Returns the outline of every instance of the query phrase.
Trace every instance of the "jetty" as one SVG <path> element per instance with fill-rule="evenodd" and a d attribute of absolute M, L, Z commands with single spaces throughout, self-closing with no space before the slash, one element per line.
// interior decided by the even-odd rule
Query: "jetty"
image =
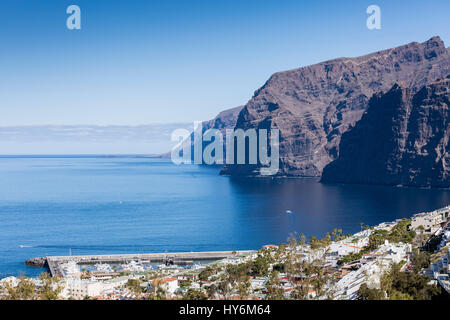
<path fill-rule="evenodd" d="M 105 263 L 125 263 L 131 261 L 136 261 L 152 263 L 157 263 L 167 261 L 165 260 L 170 259 L 177 264 L 189 264 L 195 261 L 214 260 L 218 260 L 237 255 L 246 255 L 256 253 L 254 250 L 245 250 L 241 251 L 219 251 L 197 252 L 177 252 L 155 253 L 129 254 L 90 255 L 66 256 L 52 256 L 32 258 L 26 261 L 26 264 L 31 266 L 46 267 L 48 270 L 51 276 L 63 276 L 61 265 L 70 261 L 74 261 L 78 264 L 83 265 Z"/>

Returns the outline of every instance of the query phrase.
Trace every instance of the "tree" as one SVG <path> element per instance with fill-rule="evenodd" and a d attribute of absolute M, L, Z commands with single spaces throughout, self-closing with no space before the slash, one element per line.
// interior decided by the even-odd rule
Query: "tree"
<path fill-rule="evenodd" d="M 282 287 L 278 276 L 278 271 L 277 273 L 276 271 L 271 273 L 270 277 L 266 284 L 266 288 L 267 292 L 266 297 L 267 300 L 280 300 L 284 299 L 284 291 Z"/>
<path fill-rule="evenodd" d="M 403 218 L 403 219 L 394 226 L 389 234 L 387 238 L 389 241 L 396 242 L 410 243 L 415 239 L 416 235 L 415 231 L 409 230 L 408 229 L 409 225 L 411 224 L 411 220 Z"/>
<path fill-rule="evenodd" d="M 189 288 L 183 296 L 183 299 L 186 300 L 207 300 L 207 295 L 200 290 Z"/>
<path fill-rule="evenodd" d="M 221 276 L 217 284 L 217 292 L 223 295 L 224 299 L 227 300 L 231 291 L 232 287 L 230 280 L 227 276 Z"/>
<path fill-rule="evenodd" d="M 237 283 L 237 288 L 239 295 L 239 297 L 243 300 L 247 299 L 250 294 L 250 288 L 251 284 L 250 283 L 248 275 L 246 278 L 240 279 L 239 280 Z"/>
<path fill-rule="evenodd" d="M 425 229 L 423 225 L 421 225 L 417 228 L 419 231 L 418 238 L 419 244 L 420 242 L 420 247 L 423 247 L 425 243 L 425 234 L 424 236 Z"/>
<path fill-rule="evenodd" d="M 318 239 L 314 236 L 310 236 L 309 241 L 309 243 L 312 249 L 316 249 L 320 247 L 320 245 Z"/>
<path fill-rule="evenodd" d="M 199 279 L 202 280 L 208 280 L 209 277 L 216 273 L 215 269 L 213 267 L 209 266 L 208 266 L 200 272 L 198 276 Z"/>
<path fill-rule="evenodd" d="M 291 293 L 291 298 L 297 300 L 306 300 L 309 298 L 309 294 L 310 286 L 309 279 L 304 279 L 306 280 L 299 281 L 295 284 L 293 289 Z"/>
<path fill-rule="evenodd" d="M 35 287 L 34 283 L 30 280 L 22 276 L 19 281 L 16 287 L 11 284 L 12 283 L 6 282 L 5 286 L 6 290 L 6 297 L 4 297 L 8 300 L 33 300 L 36 298 L 35 291 Z"/>
<path fill-rule="evenodd" d="M 413 255 L 411 261 L 413 266 L 413 270 L 415 273 L 419 273 L 423 268 L 428 268 L 430 264 L 430 255 L 428 252 L 422 251 L 417 250 L 419 249 L 414 249 Z"/>
<path fill-rule="evenodd" d="M 165 300 L 166 298 L 167 293 L 165 289 L 161 286 L 160 280 L 156 279 L 154 280 L 153 280 L 150 291 L 148 295 L 148 299 L 151 300 Z"/>
<path fill-rule="evenodd" d="M 316 297 L 320 297 L 324 296 L 327 292 L 326 284 L 328 283 L 330 279 L 328 275 L 326 274 L 325 273 L 325 269 L 323 265 L 315 265 L 315 276 L 312 280 L 311 282 L 316 293 Z"/>
<path fill-rule="evenodd" d="M 391 300 L 429 300 L 434 296 L 440 293 L 440 288 L 435 285 L 429 284 L 430 279 L 426 276 L 419 274 L 414 269 L 409 273 L 400 272 L 401 264 L 394 264 L 389 271 L 384 274 L 381 279 L 381 289 L 385 291 Z"/>
<path fill-rule="evenodd" d="M 390 295 L 390 300 L 414 300 L 412 296 L 407 293 L 401 292 L 394 290 Z"/>
<path fill-rule="evenodd" d="M 299 239 L 299 244 L 302 245 L 306 244 L 307 240 L 305 235 L 302 233 L 301 232 Z"/>
<path fill-rule="evenodd" d="M 350 253 L 344 256 L 340 259 L 339 259 L 337 263 L 338 265 L 347 264 L 354 261 L 361 259 L 363 254 L 363 250 L 359 251 L 361 252 Z"/>
<path fill-rule="evenodd" d="M 141 298 L 143 291 L 140 281 L 136 279 L 128 279 L 126 285 L 127 288 L 131 291 L 139 298 Z"/>
<path fill-rule="evenodd" d="M 389 233 L 385 230 L 375 230 L 370 234 L 369 238 L 369 242 L 364 251 L 368 252 L 372 251 L 376 249 L 385 242 L 385 241 L 388 237 Z"/>
<path fill-rule="evenodd" d="M 38 289 L 40 299 L 43 300 L 57 300 L 61 298 L 59 296 L 62 291 L 64 287 L 63 286 L 60 282 L 60 278 L 56 277 L 52 277 L 47 273 L 42 273 L 39 277 L 42 283 L 42 286 Z"/>
<path fill-rule="evenodd" d="M 357 299 L 360 300 L 383 300 L 385 299 L 385 295 L 383 291 L 379 289 L 369 288 L 368 287 L 366 283 L 363 283 L 360 288 L 358 292 L 358 296 Z"/>
<path fill-rule="evenodd" d="M 257 276 L 264 276 L 268 274 L 269 268 L 269 264 L 273 262 L 273 260 L 270 254 L 259 254 L 256 259 L 253 260 L 250 264 L 251 274 Z"/>
<path fill-rule="evenodd" d="M 209 299 L 214 299 L 216 295 L 217 289 L 216 285 L 214 284 L 212 284 L 207 287 L 206 288 L 206 292 Z"/>

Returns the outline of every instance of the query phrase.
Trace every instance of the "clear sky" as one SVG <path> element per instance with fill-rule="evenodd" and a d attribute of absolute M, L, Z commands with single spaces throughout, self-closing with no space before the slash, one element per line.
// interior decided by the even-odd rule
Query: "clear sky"
<path fill-rule="evenodd" d="M 0 0 L 0 126 L 37 125 L 132 125 L 158 123 L 188 122 L 212 118 L 223 109 L 245 104 L 256 90 L 275 72 L 299 67 L 342 56 L 357 56 L 414 41 L 422 42 L 435 35 L 440 35 L 448 48 L 450 41 L 450 0 L 408 1 L 354 1 L 220 0 L 198 1 L 163 0 L 157 1 L 131 0 Z M 72 3 L 81 7 L 82 30 L 67 30 L 66 25 L 66 9 Z M 368 30 L 366 26 L 366 9 L 371 3 L 381 7 L 381 30 Z"/>

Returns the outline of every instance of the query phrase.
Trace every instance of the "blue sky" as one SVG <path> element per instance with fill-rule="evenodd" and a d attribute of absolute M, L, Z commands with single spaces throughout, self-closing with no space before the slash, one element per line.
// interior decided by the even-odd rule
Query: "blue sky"
<path fill-rule="evenodd" d="M 188 122 L 212 118 L 221 110 L 246 103 L 257 89 L 275 72 L 299 67 L 342 56 L 357 56 L 414 41 L 421 42 L 439 34 L 448 47 L 450 42 L 450 0 L 409 1 L 323 1 L 211 0 L 207 1 L 79 0 L 64 1 L 60 0 L 1 0 L 0 5 L 0 109 L 0 126 L 41 125 L 135 125 L 153 123 Z M 372 3 L 381 7 L 382 30 L 371 30 L 366 29 L 366 9 Z M 81 7 L 82 30 L 68 30 L 66 26 L 66 9 L 72 3 Z"/>

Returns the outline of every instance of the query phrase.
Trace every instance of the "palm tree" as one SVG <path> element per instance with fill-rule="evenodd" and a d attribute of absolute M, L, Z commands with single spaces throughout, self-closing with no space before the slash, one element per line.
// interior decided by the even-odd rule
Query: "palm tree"
<path fill-rule="evenodd" d="M 225 300 L 228 300 L 229 296 L 230 293 L 232 288 L 230 278 L 225 275 L 226 276 L 221 276 L 221 277 L 217 285 L 217 288 L 218 292 L 222 294 Z"/>
<path fill-rule="evenodd" d="M 284 291 L 282 287 L 278 276 L 278 273 L 279 272 L 275 271 L 271 273 L 269 280 L 266 284 L 267 293 L 266 295 L 266 299 L 269 300 L 280 300 L 284 299 Z"/>
<path fill-rule="evenodd" d="M 237 283 L 237 288 L 239 295 L 239 297 L 243 300 L 247 299 L 250 294 L 250 285 L 249 277 L 247 276 L 243 278 L 245 279 L 239 279 Z"/>

